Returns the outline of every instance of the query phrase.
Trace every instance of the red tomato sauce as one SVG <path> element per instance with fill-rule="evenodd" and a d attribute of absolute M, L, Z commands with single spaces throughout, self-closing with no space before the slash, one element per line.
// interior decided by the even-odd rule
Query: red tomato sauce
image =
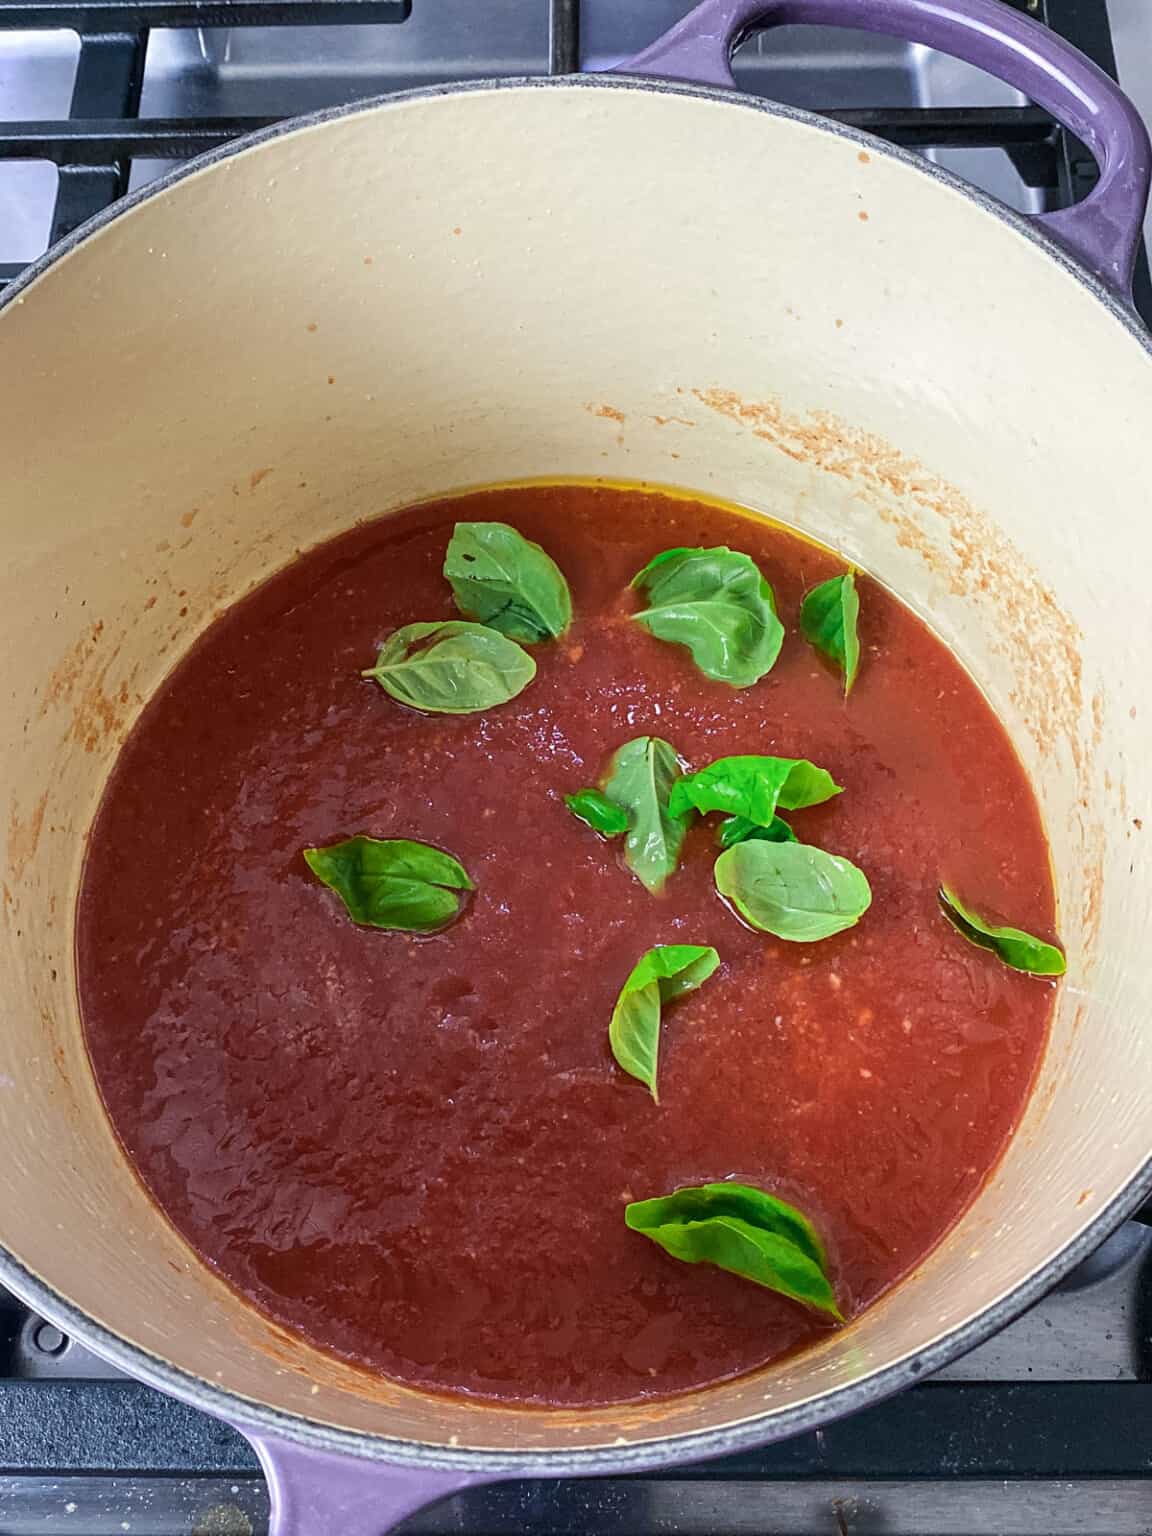
<path fill-rule="evenodd" d="M 800 1306 L 736 1276 L 676 1261 L 623 1223 L 624 1203 L 730 1175 L 798 1204 L 822 1233 L 843 1310 L 856 1314 L 919 1262 L 975 1196 L 1021 1115 L 1044 1043 L 1054 990 L 967 943 L 937 911 L 942 879 L 985 914 L 1050 937 L 1054 913 L 1047 845 L 1028 780 L 988 703 L 949 651 L 884 588 L 861 578 L 861 673 L 851 696 L 796 631 L 802 592 L 842 568 L 833 556 L 771 525 L 713 505 L 634 489 L 565 485 L 503 489 L 418 507 L 362 527 L 301 557 L 214 623 L 150 703 L 122 752 L 94 824 L 78 913 L 79 984 L 91 1061 L 116 1132 L 154 1198 L 203 1259 L 261 1310 L 328 1350 L 413 1385 L 504 1399 L 585 1405 L 676 1392 L 744 1372 L 811 1340 L 826 1326 Z M 817 944 L 790 944 L 743 927 L 714 890 L 715 817 L 691 830 L 679 869 L 653 897 L 560 798 L 598 780 L 617 747 L 641 734 L 664 736 L 693 767 L 730 753 L 810 757 L 846 787 L 834 801 L 790 816 L 801 838 L 853 860 L 868 874 L 874 902 L 856 928 Z M 457 617 L 440 567 L 454 520 L 503 520 L 544 545 L 569 578 L 577 619 L 562 641 L 534 646 L 538 678 L 512 703 L 478 716 L 420 716 L 359 677 L 390 630 L 413 621 Z M 788 636 L 774 670 L 744 691 L 706 680 L 685 651 L 634 625 L 630 578 L 660 549 L 721 543 L 752 554 L 774 586 Z M 421 939 L 357 926 L 305 866 L 301 849 L 362 833 L 427 841 L 459 857 L 478 887 L 454 927 Z M 641 954 L 657 943 L 713 944 L 723 961 L 713 978 L 665 1013 L 658 1104 L 610 1058 L 607 1026 L 618 991 Z"/>

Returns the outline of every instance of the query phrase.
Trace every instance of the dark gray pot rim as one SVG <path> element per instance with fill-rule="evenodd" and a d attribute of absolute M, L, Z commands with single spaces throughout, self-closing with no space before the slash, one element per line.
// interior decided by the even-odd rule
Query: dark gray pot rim
<path fill-rule="evenodd" d="M 854 1382 L 796 1405 L 711 1429 L 628 1445 L 578 1450 L 506 1452 L 447 1448 L 335 1428 L 232 1393 L 184 1370 L 112 1332 L 80 1310 L 0 1244 L 0 1281 L 39 1313 L 132 1376 L 244 1431 L 325 1452 L 410 1469 L 441 1470 L 490 1478 L 624 1473 L 727 1454 L 801 1433 L 853 1413 L 919 1381 L 981 1343 L 1016 1318 L 1087 1257 L 1152 1195 L 1152 1153 L 1126 1187 L 1071 1241 L 1004 1297 L 924 1349 Z M 1139 346 L 1152 355 L 1152 340 L 1133 309 L 1099 279 L 1085 270 L 1041 227 L 939 167 L 871 135 L 804 110 L 775 104 L 732 90 L 627 76 L 573 75 L 482 80 L 417 88 L 289 119 L 194 158 L 96 215 L 29 266 L 0 297 L 0 311 L 16 301 L 60 260 L 120 216 L 206 168 L 283 135 L 402 103 L 497 90 L 540 89 L 636 90 L 715 101 L 807 125 L 897 161 L 961 194 L 1054 260 L 1097 300 Z"/>

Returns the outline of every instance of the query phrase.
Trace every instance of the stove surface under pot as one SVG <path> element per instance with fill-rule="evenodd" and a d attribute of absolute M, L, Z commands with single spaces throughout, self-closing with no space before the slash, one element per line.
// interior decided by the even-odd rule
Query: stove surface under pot
<path fill-rule="evenodd" d="M 723 1461 L 628 1478 L 514 1483 L 462 1494 L 409 1520 L 404 1532 L 570 1536 L 856 1533 L 897 1536 L 1145 1536 L 1152 1531 L 1152 1231 L 1130 1223 L 1043 1302 L 995 1338 L 918 1388 L 827 1429 Z M 602 67 L 635 52 L 690 8 L 687 0 L 187 0 L 0 0 L 0 286 L 83 220 L 176 162 L 281 117 L 434 81 Z M 235 1432 L 113 1371 L 60 1331 L 0 1292 L 0 1536 L 264 1536 L 269 1502 L 253 1452 Z M 1064 207 L 1091 186 L 1095 169 L 1082 148 L 1009 88 L 952 59 L 880 36 L 793 28 L 743 44 L 735 71 L 745 90 L 840 117 L 926 154 L 1024 211 Z M 1120 59 L 1123 83 L 1152 102 L 1152 4 L 1130 0 L 1003 0 L 1040 18 L 1115 73 L 1112 21 L 1130 51 Z M 1136 290 L 1145 318 L 1152 318 L 1152 298 L 1143 261 Z"/>

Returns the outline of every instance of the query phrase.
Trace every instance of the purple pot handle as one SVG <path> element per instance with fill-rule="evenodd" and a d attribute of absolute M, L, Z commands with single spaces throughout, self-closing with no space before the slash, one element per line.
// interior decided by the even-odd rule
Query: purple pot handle
<path fill-rule="evenodd" d="M 858 28 L 933 47 L 982 68 L 1023 92 L 1079 137 L 1097 158 L 1101 172 L 1097 186 L 1079 205 L 1037 218 L 1037 222 L 1124 300 L 1130 302 L 1132 273 L 1148 196 L 1152 151 L 1147 130 L 1134 106 L 1108 75 L 1045 27 L 1008 8 L 1001 0 L 704 0 L 677 25 L 617 71 L 727 87 L 735 85 L 728 60 L 741 35 L 753 25 L 768 27 L 798 23 Z"/>
<path fill-rule="evenodd" d="M 245 1432 L 255 1450 L 267 1478 L 271 1501 L 269 1536 L 384 1536 L 409 1515 L 455 1492 L 492 1479 L 484 1476 L 403 1467 L 312 1450 L 296 1444 Z"/>

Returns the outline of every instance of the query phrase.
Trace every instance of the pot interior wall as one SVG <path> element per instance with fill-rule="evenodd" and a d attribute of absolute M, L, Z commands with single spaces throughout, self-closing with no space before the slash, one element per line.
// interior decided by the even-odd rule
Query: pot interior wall
<path fill-rule="evenodd" d="M 573 1449 L 683 1433 L 781 1408 L 849 1384 L 935 1341 L 1011 1291 L 1069 1242 L 1142 1166 L 1152 1142 L 1149 923 L 1152 756 L 1145 750 L 1152 632 L 1144 619 L 1152 551 L 1149 356 L 1069 271 L 995 215 L 882 151 L 759 108 L 615 83 L 522 85 L 393 103 L 270 141 L 197 174 L 86 240 L 0 314 L 0 629 L 9 663 L 4 691 L 3 1031 L 0 1035 L 0 1235 L 28 1269 L 119 1335 L 226 1390 L 325 1422 L 445 1445 Z M 74 999 L 71 916 L 86 831 L 117 747 L 152 689 L 215 613 L 302 548 L 407 501 L 471 484 L 570 473 L 683 485 L 741 502 L 817 536 L 890 584 L 956 648 L 1009 724 L 1041 797 L 1052 843 L 1070 966 L 1041 1080 L 1023 1127 L 982 1198 L 918 1273 L 848 1331 L 781 1367 L 678 1402 L 599 1414 L 466 1408 L 370 1380 L 273 1329 L 205 1270 L 149 1203 L 119 1154 L 89 1077 Z"/>

